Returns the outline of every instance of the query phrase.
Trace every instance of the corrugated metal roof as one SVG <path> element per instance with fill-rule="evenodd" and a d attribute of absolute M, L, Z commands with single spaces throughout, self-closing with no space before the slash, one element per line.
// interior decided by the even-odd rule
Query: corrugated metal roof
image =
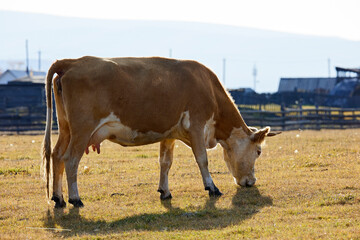
<path fill-rule="evenodd" d="M 9 85 L 11 83 L 17 82 L 21 82 L 38 83 L 45 83 L 45 76 L 41 76 L 41 75 L 36 76 L 32 75 L 34 76 L 27 76 L 19 78 L 15 80 L 9 81 Z"/>
<path fill-rule="evenodd" d="M 281 78 L 280 81 L 278 92 L 291 92 L 295 91 L 302 92 L 317 92 L 328 93 L 336 84 L 336 78 Z"/>

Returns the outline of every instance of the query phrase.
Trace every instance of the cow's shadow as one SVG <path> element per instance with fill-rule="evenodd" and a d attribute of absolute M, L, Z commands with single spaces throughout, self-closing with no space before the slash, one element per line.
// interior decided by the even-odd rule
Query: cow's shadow
<path fill-rule="evenodd" d="M 80 213 L 81 209 L 77 208 L 70 208 L 69 213 L 64 213 L 64 211 L 56 209 L 52 210 L 48 209 L 44 221 L 44 227 L 49 228 L 60 226 L 64 229 L 71 229 L 71 231 L 62 231 L 54 233 L 60 236 L 69 237 L 69 236 L 106 234 L 111 233 L 137 230 L 164 231 L 193 230 L 208 230 L 216 228 L 224 228 L 231 225 L 238 224 L 254 215 L 262 208 L 273 204 L 271 198 L 267 196 L 262 196 L 256 187 L 250 188 L 238 188 L 236 193 L 233 197 L 231 207 L 227 209 L 218 209 L 215 205 L 218 200 L 217 198 L 209 198 L 203 208 L 192 211 L 187 211 L 172 206 L 171 200 L 163 201 L 161 203 L 168 211 L 164 213 L 145 214 L 135 215 L 130 217 L 122 218 L 109 222 L 102 220 L 90 220 L 82 217 Z"/>

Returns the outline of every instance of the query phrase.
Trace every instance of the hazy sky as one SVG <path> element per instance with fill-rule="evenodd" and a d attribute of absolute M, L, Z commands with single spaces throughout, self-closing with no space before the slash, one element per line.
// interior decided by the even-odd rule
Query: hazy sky
<path fill-rule="evenodd" d="M 333 36 L 360 41 L 360 0 L 220 0 L 183 0 L 179 1 L 163 0 L 103 0 L 99 1 L 85 0 L 63 0 L 59 1 L 43 0 L 1 0 L 0 10 L 7 10 L 50 14 L 54 15 L 109 19 L 165 20 L 205 22 L 259 28 L 294 33 L 327 36 Z"/>

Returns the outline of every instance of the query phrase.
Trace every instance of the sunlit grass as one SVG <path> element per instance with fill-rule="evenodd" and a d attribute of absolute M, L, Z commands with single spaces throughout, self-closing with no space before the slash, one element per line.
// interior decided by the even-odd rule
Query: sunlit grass
<path fill-rule="evenodd" d="M 52 239 L 56 238 L 89 239 L 244 239 L 357 239 L 360 235 L 360 130 L 328 130 L 324 131 L 299 131 L 285 132 L 278 136 L 268 139 L 262 155 L 256 164 L 257 187 L 247 188 L 236 187 L 222 159 L 222 147 L 209 151 L 209 167 L 215 182 L 224 195 L 217 199 L 210 199 L 204 189 L 199 170 L 190 150 L 180 142 L 176 142 L 174 153 L 174 163 L 169 174 L 169 184 L 173 197 L 171 201 L 161 202 L 157 190 L 159 177 L 158 152 L 158 144 L 141 147 L 124 148 L 106 141 L 101 147 L 101 154 L 92 153 L 83 157 L 79 169 L 79 191 L 85 205 L 83 209 L 75 209 L 69 204 L 64 210 L 54 210 L 52 202 L 49 206 L 45 197 L 44 183 L 40 179 L 40 159 L 39 155 L 42 136 L 0 136 L 0 239 Z M 67 200 L 67 191 L 65 187 L 64 195 Z M 54 143 L 57 136 L 53 136 Z"/>

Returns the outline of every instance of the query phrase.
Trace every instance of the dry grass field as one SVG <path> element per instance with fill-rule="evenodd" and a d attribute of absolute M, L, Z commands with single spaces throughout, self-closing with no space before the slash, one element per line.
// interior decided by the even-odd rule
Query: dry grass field
<path fill-rule="evenodd" d="M 162 202 L 156 192 L 159 178 L 158 151 L 158 144 L 141 147 L 124 148 L 106 141 L 102 145 L 102 154 L 91 153 L 83 157 L 79 170 L 79 190 L 85 207 L 77 210 L 68 204 L 64 210 L 53 209 L 53 202 L 49 205 L 45 197 L 44 183 L 40 180 L 40 147 L 43 136 L 0 136 L 0 239 L 175 239 L 360 239 L 360 129 L 352 130 L 297 131 L 285 132 L 278 136 L 268 139 L 262 155 L 257 161 L 256 168 L 257 184 L 251 188 L 241 188 L 236 186 L 223 161 L 221 146 L 209 152 L 209 167 L 215 183 L 225 195 L 212 200 L 204 190 L 199 170 L 193 157 L 191 150 L 180 142 L 176 142 L 174 163 L 169 175 L 170 188 L 173 196 L 172 200 Z M 66 188 L 64 198 L 68 199 Z M 57 137 L 53 135 L 53 143 Z"/>

